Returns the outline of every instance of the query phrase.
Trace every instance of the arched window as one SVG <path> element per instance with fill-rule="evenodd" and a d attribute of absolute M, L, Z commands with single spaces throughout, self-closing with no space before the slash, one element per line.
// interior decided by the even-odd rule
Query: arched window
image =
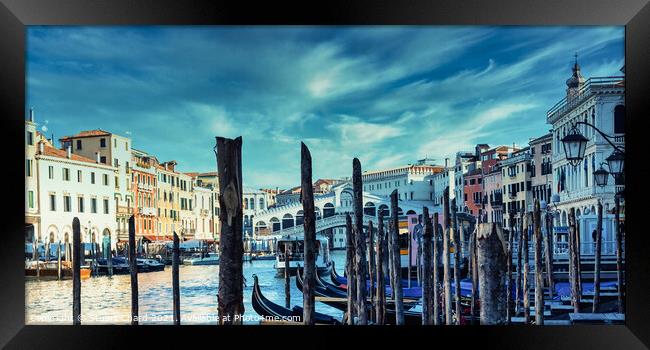
<path fill-rule="evenodd" d="M 625 113 L 625 106 L 621 105 L 617 105 L 614 110 L 614 132 L 617 133 L 624 133 L 625 131 L 624 125 Z"/>

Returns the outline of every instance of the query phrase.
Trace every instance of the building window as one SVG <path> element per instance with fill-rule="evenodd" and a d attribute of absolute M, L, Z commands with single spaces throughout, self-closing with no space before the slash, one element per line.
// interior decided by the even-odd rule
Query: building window
<path fill-rule="evenodd" d="M 119 166 L 119 162 L 117 158 L 115 158 L 114 161 L 114 167 L 118 167 Z"/>
<path fill-rule="evenodd" d="M 91 198 L 91 213 L 97 213 L 97 199 L 95 198 Z"/>
<path fill-rule="evenodd" d="M 79 183 L 83 182 L 82 181 L 82 172 L 83 171 L 79 170 L 77 172 L 77 178 Z"/>
<path fill-rule="evenodd" d="M 55 194 L 51 194 L 49 195 L 50 201 L 50 211 L 56 211 L 56 196 Z"/>
<path fill-rule="evenodd" d="M 65 196 L 65 194 L 63 198 L 64 200 L 64 212 L 70 212 L 71 210 L 71 200 L 70 196 Z"/>
<path fill-rule="evenodd" d="M 28 190 L 28 207 L 30 208 L 34 208 L 34 192 L 30 190 L 29 192 Z"/>
<path fill-rule="evenodd" d="M 109 185 L 109 179 L 108 174 L 103 174 L 103 183 L 106 187 L 107 186 Z"/>
<path fill-rule="evenodd" d="M 54 173 L 53 166 L 49 166 L 48 169 L 48 175 L 49 179 L 53 179 L 54 175 Z"/>
<path fill-rule="evenodd" d="M 77 150 L 81 150 L 82 148 L 82 140 L 76 140 L 76 148 Z"/>
<path fill-rule="evenodd" d="M 93 172 L 91 172 L 91 184 L 95 184 L 95 173 Z"/>
<path fill-rule="evenodd" d="M 27 131 L 26 138 L 27 136 L 27 145 L 33 145 L 33 133 L 31 131 Z"/>
<path fill-rule="evenodd" d="M 104 209 L 104 214 L 108 214 L 109 212 L 109 201 L 108 199 L 104 199 L 103 201 Z"/>
<path fill-rule="evenodd" d="M 106 146 L 106 140 L 105 138 L 101 138 L 100 141 L 100 147 L 105 148 Z"/>
<path fill-rule="evenodd" d="M 82 196 L 79 196 L 78 199 L 78 211 L 79 213 L 83 213 L 84 211 L 84 200 Z"/>
<path fill-rule="evenodd" d="M 614 110 L 614 132 L 617 133 L 625 133 L 624 123 L 625 115 L 625 106 L 621 105 L 617 105 Z"/>
<path fill-rule="evenodd" d="M 32 175 L 32 160 L 30 159 L 26 159 L 26 175 L 27 177 L 31 177 Z"/>
<path fill-rule="evenodd" d="M 106 156 L 101 156 L 100 158 L 100 162 L 104 164 L 107 164 Z"/>
<path fill-rule="evenodd" d="M 119 189 L 119 181 L 117 175 L 115 178 L 115 188 L 118 189 Z"/>
<path fill-rule="evenodd" d="M 69 169 L 68 168 L 64 168 L 62 169 L 63 171 L 63 180 L 65 181 L 69 181 L 70 179 L 69 173 Z"/>

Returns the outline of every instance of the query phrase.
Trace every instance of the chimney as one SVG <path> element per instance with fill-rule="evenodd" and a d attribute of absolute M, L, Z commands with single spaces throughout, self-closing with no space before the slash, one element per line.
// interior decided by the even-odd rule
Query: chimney
<path fill-rule="evenodd" d="M 71 149 L 72 149 L 71 145 L 68 145 L 67 148 L 67 158 L 70 159 L 71 157 L 71 152 L 72 154 Z"/>
<path fill-rule="evenodd" d="M 100 163 L 100 152 L 96 152 L 96 163 Z"/>
<path fill-rule="evenodd" d="M 39 153 L 42 154 L 44 153 L 44 141 L 40 141 L 39 144 Z"/>
<path fill-rule="evenodd" d="M 29 114 L 29 120 L 30 122 L 34 122 L 34 108 L 32 107 L 30 107 Z"/>

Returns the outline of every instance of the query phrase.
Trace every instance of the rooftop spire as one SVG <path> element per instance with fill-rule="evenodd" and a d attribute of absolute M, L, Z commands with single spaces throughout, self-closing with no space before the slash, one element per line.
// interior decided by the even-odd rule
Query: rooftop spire
<path fill-rule="evenodd" d="M 581 74 L 580 70 L 580 66 L 578 63 L 578 58 L 577 60 L 578 55 L 576 51 L 574 54 L 574 64 L 572 68 L 573 73 L 571 77 L 566 82 L 568 89 L 579 89 L 584 84 L 585 80 Z"/>

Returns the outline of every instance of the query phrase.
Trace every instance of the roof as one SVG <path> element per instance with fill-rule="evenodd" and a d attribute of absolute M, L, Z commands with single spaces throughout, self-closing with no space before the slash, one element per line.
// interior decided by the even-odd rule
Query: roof
<path fill-rule="evenodd" d="M 63 158 L 68 159 L 67 155 L 67 151 L 62 149 L 57 149 L 44 144 L 43 151 L 43 155 L 53 157 Z M 95 160 L 85 157 L 72 153 L 69 159 L 82 162 L 97 164 Z M 109 166 L 111 165 L 102 164 L 101 165 Z"/>
<path fill-rule="evenodd" d="M 200 174 L 197 172 L 184 172 L 183 174 L 187 175 L 193 178 L 197 177 Z"/>
<path fill-rule="evenodd" d="M 60 139 L 62 141 L 71 139 L 76 138 L 88 137 L 103 136 L 110 136 L 111 134 L 112 133 L 99 129 L 95 129 L 93 130 L 82 131 L 74 135 L 70 136 L 66 136 Z"/>
<path fill-rule="evenodd" d="M 210 176 L 216 176 L 219 174 L 216 172 L 205 172 L 207 173 L 202 173 L 198 174 L 199 177 Z"/>
<path fill-rule="evenodd" d="M 529 144 L 532 144 L 549 140 L 552 138 L 552 134 L 550 133 L 548 133 L 540 137 L 533 139 L 532 138 L 529 142 Z"/>

